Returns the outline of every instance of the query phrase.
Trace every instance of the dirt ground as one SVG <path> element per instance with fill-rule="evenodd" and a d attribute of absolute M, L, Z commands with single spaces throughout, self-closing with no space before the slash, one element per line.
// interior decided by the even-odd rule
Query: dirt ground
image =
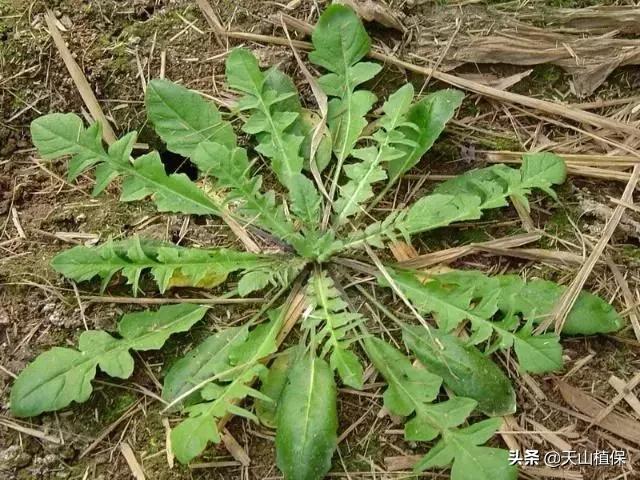
<path fill-rule="evenodd" d="M 63 1 L 0 0 L 0 479 L 124 479 L 132 476 L 120 448 L 130 445 L 149 479 L 279 479 L 273 452 L 273 431 L 237 418 L 228 427 L 252 461 L 244 468 L 222 447 L 211 449 L 191 467 L 167 465 L 165 428 L 156 396 L 166 367 L 215 327 L 252 312 L 248 309 L 213 309 L 206 322 L 189 333 L 171 339 L 162 351 L 140 354 L 135 375 L 125 382 L 98 376 L 90 402 L 24 422 L 11 417 L 8 406 L 12 377 L 41 352 L 55 345 L 73 345 L 84 327 L 112 329 L 122 312 L 140 308 L 135 305 L 82 301 L 82 296 L 100 293 L 93 282 L 75 286 L 59 277 L 48 265 L 53 255 L 74 245 L 137 234 L 199 246 L 234 245 L 236 241 L 226 227 L 211 219 L 195 219 L 187 223 L 182 216 L 157 214 L 150 202 L 118 203 L 116 184 L 98 198 L 91 198 L 92 177 L 84 174 L 74 185 L 66 181 L 66 162 L 40 162 L 30 141 L 29 122 L 47 111 L 85 113 L 84 104 L 45 28 L 43 14 L 47 6 L 54 11 L 67 42 L 118 135 L 136 129 L 141 141 L 153 148 L 163 148 L 147 124 L 143 107 L 143 82 L 159 75 L 162 57 L 166 55 L 166 77 L 217 98 L 225 98 L 223 75 L 226 46 L 219 45 L 195 2 L 183 0 Z M 556 380 L 561 378 L 607 404 L 617 394 L 607 381 L 613 375 L 628 381 L 640 367 L 639 344 L 629 326 L 614 336 L 564 339 L 566 367 L 562 374 L 530 378 L 511 373 L 518 390 L 518 412 L 514 419 L 527 433 L 511 432 L 522 448 L 556 449 L 547 432 L 554 432 L 575 450 L 626 449 L 632 456 L 626 466 L 574 469 L 585 479 L 640 478 L 636 471 L 639 446 L 587 423 L 558 394 Z M 561 125 L 553 125 L 471 93 L 445 134 L 412 175 L 446 175 L 485 165 L 484 150 L 527 150 L 547 140 L 567 151 L 605 154 L 607 146 Z M 340 432 L 350 429 L 334 459 L 334 476 L 346 478 L 412 478 L 407 470 L 389 471 L 388 457 L 421 454 L 426 446 L 402 441 L 399 423 L 380 415 L 382 386 L 373 382 L 362 394 L 342 388 Z M 571 176 L 559 190 L 559 203 L 538 196 L 532 204 L 532 221 L 548 233 L 535 247 L 583 253 L 594 245 L 613 206 L 608 197 L 620 198 L 625 182 Z M 446 42 L 458 27 L 454 19 L 461 18 L 461 31 L 492 25 L 492 3 L 464 2 L 455 6 L 415 0 L 391 2 L 407 33 L 370 24 L 370 32 L 387 50 L 412 60 L 416 54 L 433 62 L 446 53 Z M 631 97 L 640 83 L 637 67 L 620 67 L 592 97 L 578 99 L 570 92 L 568 76 L 556 66 L 541 65 L 510 90 L 535 97 L 571 103 Z M 510 208 L 489 215 L 481 221 L 414 239 L 420 253 L 522 232 L 517 212 Z M 283 36 L 272 16 L 283 9 L 281 3 L 256 0 L 213 0 L 212 4 L 224 24 L 235 30 Z M 552 279 L 567 285 L 574 277 L 579 266 L 542 263 L 497 256 L 475 255 L 456 262 L 454 266 Z M 640 214 L 628 210 L 605 255 L 623 271 L 636 301 L 640 259 Z M 629 311 L 611 271 L 604 262 L 596 266 L 586 286 L 610 301 L 628 317 Z M 266 63 L 277 64 L 300 84 L 304 81 L 288 48 L 245 42 Z M 391 67 L 371 87 L 381 96 L 407 79 L 426 92 L 447 86 Z M 507 65 L 463 65 L 455 73 L 505 77 L 523 69 Z M 323 1 L 302 0 L 288 13 L 313 23 Z M 553 0 L 536 4 L 545 8 L 588 6 L 596 2 Z M 632 421 L 639 421 L 631 408 L 622 401 L 615 410 Z M 130 291 L 123 285 L 108 288 L 109 295 L 130 296 Z M 538 471 L 524 471 L 521 478 L 555 478 Z M 402 189 L 410 192 L 421 181 L 409 176 Z M 424 478 L 449 478 L 446 472 L 427 474 Z M 604 115 L 616 113 L 604 108 L 594 110 Z M 426 181 L 421 188 L 429 190 L 434 182 Z M 242 42 L 228 40 L 229 48 Z"/>

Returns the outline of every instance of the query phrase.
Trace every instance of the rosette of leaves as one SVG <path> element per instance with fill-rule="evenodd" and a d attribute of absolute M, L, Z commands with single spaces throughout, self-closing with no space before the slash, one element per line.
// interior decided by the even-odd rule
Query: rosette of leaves
<path fill-rule="evenodd" d="M 135 131 L 104 148 L 99 122 L 86 127 L 76 114 L 48 114 L 32 122 L 32 139 L 43 159 L 69 158 L 69 181 L 94 168 L 96 196 L 118 178 L 122 202 L 151 200 L 159 212 L 223 218 L 270 242 L 263 252 L 254 253 L 230 248 L 184 247 L 133 237 L 92 247 L 78 246 L 57 255 L 51 264 L 56 271 L 78 283 L 100 279 L 103 290 L 123 278 L 141 295 L 141 279 L 149 277 L 161 293 L 180 287 L 213 288 L 228 283 L 229 294 L 242 296 L 272 288 L 282 292 L 305 281 L 306 311 L 301 320 L 298 346 L 285 349 L 282 340 L 288 304 L 277 305 L 278 294 L 246 323 L 217 331 L 168 368 L 162 394 L 168 413 L 182 416 L 170 435 L 175 458 L 186 464 L 221 440 L 219 422 L 236 414 L 276 429 L 276 463 L 288 480 L 320 479 L 330 470 L 338 431 L 337 382 L 357 390 L 364 386 L 364 365 L 372 364 L 388 385 L 383 400 L 389 412 L 405 418 L 405 439 L 425 443 L 428 452 L 415 470 L 451 466 L 451 479 L 509 479 L 516 475 L 505 450 L 486 445 L 500 426 L 499 416 L 515 412 L 515 393 L 507 376 L 490 355 L 512 349 L 520 371 L 538 374 L 562 369 L 562 351 L 558 334 L 535 334 L 533 327 L 549 314 L 565 288 L 545 280 L 525 281 L 516 276 L 486 276 L 478 272 L 452 272 L 428 277 L 387 265 L 379 270 L 377 285 L 402 295 L 422 322 L 414 324 L 398 320 L 407 354 L 367 329 L 367 318 L 348 301 L 352 287 L 344 287 L 337 272 L 368 260 L 363 251 L 459 222 L 479 219 L 485 210 L 504 207 L 514 198 L 528 209 L 528 198 L 537 190 L 556 198 L 552 188 L 566 179 L 563 160 L 550 153 L 525 155 L 520 169 L 499 165 L 470 171 L 443 183 L 408 206 L 371 222 L 372 208 L 398 180 L 424 157 L 464 99 L 461 91 L 441 90 L 417 99 L 410 83 L 402 86 L 381 103 L 378 119 L 371 113 L 378 100 L 364 85 L 380 71 L 381 65 L 365 61 L 371 41 L 358 17 L 348 7 L 332 5 L 322 14 L 315 29 L 309 61 L 324 73 L 317 81 L 329 99 L 326 126 L 319 124 L 321 116 L 302 105 L 293 81 L 274 67 L 265 70 L 247 49 L 231 50 L 226 61 L 227 87 L 239 97 L 232 112 L 223 112 L 197 93 L 164 79 L 148 82 L 146 104 L 149 120 L 169 150 L 189 158 L 201 172 L 196 182 L 181 173 L 167 173 L 157 151 L 134 157 Z M 12 414 L 26 418 L 88 400 L 97 370 L 118 378 L 127 378 L 135 367 L 130 351 L 159 350 L 170 335 L 182 333 L 206 318 L 206 306 L 180 304 L 124 315 L 115 334 L 93 329 L 80 334 L 77 348 L 57 347 L 41 354 L 18 375 L 11 392 Z M 592 334 L 620 329 L 621 318 L 604 300 L 585 292 L 580 295 L 563 329 L 566 334 Z M 236 117 L 252 148 L 240 144 L 229 117 Z"/>

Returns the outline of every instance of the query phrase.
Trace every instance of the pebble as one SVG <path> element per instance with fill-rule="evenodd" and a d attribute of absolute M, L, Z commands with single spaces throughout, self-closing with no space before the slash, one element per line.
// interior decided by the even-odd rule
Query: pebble
<path fill-rule="evenodd" d="M 24 467 L 30 464 L 32 457 L 27 453 L 21 450 L 20 446 L 16 445 L 12 445 L 6 449 L 0 451 L 0 472 L 11 470 Z"/>

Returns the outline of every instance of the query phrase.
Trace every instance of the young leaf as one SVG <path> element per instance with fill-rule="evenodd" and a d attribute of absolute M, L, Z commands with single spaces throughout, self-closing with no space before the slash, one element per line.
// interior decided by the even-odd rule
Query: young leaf
<path fill-rule="evenodd" d="M 266 368 L 259 362 L 277 350 L 276 339 L 283 321 L 283 313 L 279 310 L 272 310 L 268 312 L 270 320 L 252 330 L 243 342 L 234 343 L 223 355 L 219 356 L 207 349 L 202 350 L 204 369 L 201 373 L 202 377 L 212 372 L 211 381 L 198 392 L 203 402 L 188 406 L 184 411 L 190 415 L 171 431 L 172 448 L 177 458 L 181 463 L 187 463 L 200 454 L 209 442 L 220 443 L 220 434 L 217 427 L 217 421 L 229 413 L 256 420 L 252 413 L 236 405 L 237 402 L 248 396 L 266 401 L 271 399 L 248 385 Z M 223 370 L 214 372 L 214 368 Z"/>
<path fill-rule="evenodd" d="M 121 272 L 136 293 L 142 272 L 149 271 L 156 282 L 161 293 L 174 286 L 185 286 L 211 288 L 225 281 L 229 273 L 242 270 L 245 274 L 269 268 L 273 278 L 291 268 L 297 261 L 274 255 L 261 255 L 222 248 L 212 249 L 186 248 L 158 242 L 141 241 L 138 237 L 115 242 L 109 241 L 97 247 L 76 246 L 55 256 L 52 262 L 52 267 L 61 274 L 78 282 L 89 280 L 97 276 L 101 279 L 104 288 L 116 273 Z M 254 290 L 245 286 L 242 293 L 247 294 Z"/>
<path fill-rule="evenodd" d="M 243 127 L 244 131 L 251 134 L 263 134 L 263 140 L 258 147 L 258 151 L 272 159 L 274 171 L 283 185 L 288 187 L 295 176 L 301 172 L 304 161 L 300 155 L 300 146 L 304 138 L 284 133 L 299 116 L 299 111 L 280 111 L 274 108 L 280 102 L 296 94 L 293 92 L 280 96 L 277 91 L 265 88 L 265 73 L 260 70 L 257 60 L 251 52 L 245 49 L 238 48 L 233 50 L 227 58 L 226 67 L 226 76 L 231 88 L 245 94 L 241 101 L 239 106 L 241 110 L 249 110 L 253 112 Z"/>
<path fill-rule="evenodd" d="M 49 114 L 34 120 L 31 125 L 32 138 L 42 158 L 53 159 L 68 155 L 72 156 L 69 169 L 69 180 L 73 179 L 92 166 L 97 165 L 94 195 L 103 190 L 112 180 L 121 175 L 125 177 L 121 197 L 122 201 L 140 200 L 151 195 L 160 212 L 176 212 L 199 215 L 204 214 L 220 215 L 219 206 L 184 174 L 175 174 L 167 175 L 157 152 L 152 152 L 137 158 L 132 164 L 129 159 L 135 138 L 135 132 L 130 133 L 112 145 L 106 153 L 102 145 L 100 123 L 95 123 L 85 130 L 80 118 L 74 114 Z"/>
<path fill-rule="evenodd" d="M 321 480 L 331 467 L 331 459 L 337 444 L 337 430 L 338 424 L 336 398 L 336 386 L 334 382 L 332 370 L 326 362 L 309 354 L 305 354 L 303 358 L 297 360 L 289 375 L 287 384 L 284 389 L 278 407 L 276 442 L 277 464 L 287 480 Z"/>
<path fill-rule="evenodd" d="M 534 373 L 541 373 L 562 369 L 562 350 L 557 334 L 545 334 L 533 339 L 530 325 L 520 328 L 519 319 L 515 317 L 513 311 L 506 311 L 500 321 L 493 320 L 494 315 L 499 312 L 498 302 L 499 290 L 487 291 L 487 295 L 474 304 L 474 290 L 463 287 L 455 288 L 443 284 L 437 280 L 422 283 L 416 276 L 408 272 L 391 273 L 396 284 L 419 311 L 428 314 L 434 314 L 440 328 L 446 332 L 453 331 L 463 320 L 470 320 L 473 334 L 468 343 L 476 344 L 489 340 L 493 334 L 497 335 L 499 347 L 506 348 L 513 346 L 522 369 Z"/>
<path fill-rule="evenodd" d="M 301 147 L 301 153 L 304 159 L 303 168 L 309 170 L 309 160 L 311 152 L 311 144 L 314 131 L 321 121 L 321 117 L 314 111 L 303 107 L 300 101 L 297 88 L 291 78 L 276 67 L 272 67 L 265 71 L 265 91 L 273 91 L 275 96 L 282 99 L 271 107 L 274 112 L 295 112 L 299 114 L 285 133 L 304 138 Z M 331 152 L 331 141 L 329 132 L 325 131 L 318 145 L 315 158 L 320 172 L 324 169 L 330 160 Z M 258 138 L 269 134 L 258 134 Z"/>
<path fill-rule="evenodd" d="M 302 107 L 297 89 L 291 78 L 275 67 L 272 67 L 265 71 L 265 90 L 275 92 L 275 97 L 283 99 L 272 106 L 272 110 L 276 112 L 299 112 L 298 116 L 286 131 L 287 133 L 304 138 L 301 147 L 301 153 L 305 162 L 303 168 L 309 170 L 309 162 L 311 151 L 311 144 L 314 131 L 322 119 L 316 112 Z M 321 172 L 329 163 L 331 155 L 331 140 L 327 130 L 323 135 L 317 147 L 315 158 L 318 168 Z M 258 134 L 258 138 L 269 134 Z"/>
<path fill-rule="evenodd" d="M 243 127 L 245 132 L 256 135 L 259 141 L 257 150 L 272 160 L 272 167 L 279 180 L 290 191 L 292 211 L 308 226 L 312 226 L 318 222 L 320 214 L 320 197 L 313 183 L 301 173 L 304 161 L 301 152 L 301 145 L 305 137 L 292 133 L 292 125 L 300 118 L 300 104 L 293 105 L 287 100 L 298 93 L 294 90 L 289 92 L 287 85 L 281 80 L 276 88 L 284 88 L 284 93 L 274 88 L 274 82 L 267 82 L 268 75 L 261 71 L 254 55 L 246 49 L 239 48 L 232 51 L 227 59 L 226 68 L 227 77 L 230 87 L 245 94 L 239 105 L 240 110 L 250 110 L 252 114 Z"/>
<path fill-rule="evenodd" d="M 387 170 L 389 178 L 388 185 L 393 186 L 401 176 L 418 163 L 422 156 L 430 149 L 458 108 L 461 105 L 464 95 L 461 91 L 446 89 L 431 93 L 415 104 L 409 109 L 406 115 L 406 120 L 411 124 L 400 128 L 405 138 L 411 142 L 403 145 L 399 145 L 398 149 L 402 151 L 403 155 L 390 160 L 387 165 Z"/>
<path fill-rule="evenodd" d="M 301 243 L 303 239 L 286 216 L 282 205 L 277 204 L 275 200 L 275 194 L 271 191 L 264 195 L 260 190 L 262 182 L 262 176 L 251 176 L 246 150 L 237 147 L 231 150 L 217 143 L 203 142 L 198 147 L 194 156 L 194 161 L 204 171 L 217 178 L 219 186 L 230 190 L 225 201 L 229 202 L 233 201 L 238 203 L 236 212 L 248 222 L 255 222 L 283 241 L 295 245 Z"/>
<path fill-rule="evenodd" d="M 550 185 L 563 182 L 565 169 L 564 162 L 559 157 L 546 155 L 541 166 L 535 167 L 529 164 L 536 161 L 535 155 L 525 158 L 521 169 L 517 170 L 503 165 L 495 165 L 491 167 L 471 171 L 440 184 L 432 194 L 423 197 L 408 208 L 392 213 L 384 220 L 369 225 L 363 230 L 358 230 L 349 234 L 345 240 L 335 243 L 325 255 L 329 255 L 345 249 L 356 248 L 366 244 L 378 247 L 384 246 L 385 240 L 395 241 L 399 236 L 408 239 L 410 235 L 428 231 L 449 225 L 455 222 L 480 219 L 483 210 L 505 206 L 510 196 L 518 198 L 527 206 L 526 197 L 534 187 L 551 193 Z"/>
<path fill-rule="evenodd" d="M 193 324 L 201 320 L 206 312 L 206 307 L 186 304 L 163 306 L 156 311 L 146 311 L 124 315 L 118 325 L 118 332 L 121 338 L 116 338 L 103 331 L 90 330 L 82 333 L 79 339 L 79 350 L 56 347 L 40 355 L 20 373 L 11 390 L 11 408 L 14 415 L 21 417 L 35 416 L 43 412 L 59 410 L 67 406 L 74 401 L 79 403 L 87 400 L 92 392 L 91 382 L 95 375 L 97 365 L 110 376 L 127 379 L 133 371 L 134 361 L 128 350 L 146 351 L 160 349 L 171 334 L 189 330 Z"/>
<path fill-rule="evenodd" d="M 561 158 L 551 154 L 532 154 L 524 157 L 522 166 L 519 171 L 501 164 L 470 171 L 440 184 L 431 195 L 422 198 L 411 207 L 403 224 L 397 227 L 410 233 L 422 232 L 446 225 L 454 221 L 469 220 L 480 218 L 482 210 L 507 206 L 509 197 L 516 197 L 528 207 L 527 197 L 533 188 L 538 188 L 555 197 L 550 186 L 564 182 L 566 168 Z"/>
<path fill-rule="evenodd" d="M 223 120 L 218 110 L 214 104 L 203 99 L 202 96 L 182 86 L 165 79 L 154 79 L 148 83 L 145 96 L 145 103 L 148 117 L 154 126 L 157 133 L 167 145 L 167 149 L 186 157 L 192 157 L 198 144 L 204 141 L 216 142 L 230 148 L 235 146 L 236 138 L 230 123 Z"/>
<path fill-rule="evenodd" d="M 370 39 L 359 18 L 350 8 L 335 3 L 326 9 L 320 17 L 312 35 L 314 50 L 308 54 L 310 61 L 325 68 L 330 72 L 319 79 L 319 83 L 327 95 L 332 96 L 328 106 L 328 125 L 332 135 L 333 149 L 340 165 L 350 154 L 363 129 L 367 124 L 365 117 L 377 99 L 372 92 L 364 90 L 355 91 L 356 87 L 374 77 L 381 69 L 380 65 L 368 62 L 359 62 L 370 50 Z"/>
<path fill-rule="evenodd" d="M 316 129 L 322 120 L 321 116 L 315 112 L 308 109 L 302 109 L 299 122 L 294 123 L 293 128 L 294 133 L 299 131 L 300 135 L 304 135 L 304 140 L 302 144 L 302 152 L 305 160 L 304 169 L 309 171 L 311 168 L 310 162 L 312 142 Z M 320 138 L 315 155 L 314 159 L 319 172 L 323 172 L 330 162 L 332 157 L 332 152 L 331 135 L 325 124 L 321 128 Z"/>
<path fill-rule="evenodd" d="M 462 195 L 475 194 L 482 198 L 481 209 L 502 207 L 507 205 L 507 198 L 511 196 L 518 198 L 528 207 L 527 197 L 534 188 L 541 189 L 554 198 L 555 194 L 550 186 L 563 183 L 566 177 L 566 169 L 563 159 L 551 153 L 524 154 L 521 168 L 517 170 L 501 164 L 481 169 L 472 170 L 464 174 L 442 183 L 433 192 L 437 194 Z"/>
<path fill-rule="evenodd" d="M 363 382 L 363 369 L 356 355 L 349 348 L 351 341 L 347 337 L 347 333 L 361 323 L 363 319 L 361 315 L 347 311 L 347 304 L 341 297 L 332 280 L 324 270 L 313 275 L 309 283 L 308 296 L 314 309 L 304 321 L 303 328 L 316 330 L 315 337 L 319 344 L 325 342 L 321 357 L 330 352 L 330 367 L 337 371 L 343 383 L 357 389 L 361 389 Z"/>
<path fill-rule="evenodd" d="M 426 330 L 420 326 L 406 326 L 403 330 L 403 339 L 408 348 L 415 353 L 420 362 L 427 367 L 429 371 L 443 378 L 445 385 L 457 395 L 475 400 L 478 404 L 478 409 L 489 416 L 505 415 L 514 413 L 516 408 L 515 393 L 508 378 L 497 365 L 471 345 L 466 345 L 456 337 L 436 329 Z"/>
<path fill-rule="evenodd" d="M 317 225 L 321 217 L 321 199 L 312 180 L 301 174 L 297 174 L 294 178 L 289 187 L 289 198 L 292 210 L 296 217 L 301 220 L 307 237 L 311 236 L 318 230 Z"/>
<path fill-rule="evenodd" d="M 401 130 L 400 126 L 412 131 L 417 126 L 406 123 L 405 116 L 413 98 L 414 91 L 411 84 L 406 84 L 391 95 L 382 107 L 384 114 L 379 122 L 381 129 L 374 133 L 373 138 L 378 145 L 353 150 L 353 156 L 361 160 L 361 162 L 346 165 L 344 169 L 349 181 L 340 187 L 340 196 L 334 203 L 335 218 L 334 225 L 343 225 L 348 217 L 359 211 L 359 205 L 370 199 L 373 195 L 372 184 L 387 178 L 386 174 L 383 168 L 383 163 L 396 159 L 403 155 L 402 146 L 407 147 L 409 142 Z"/>

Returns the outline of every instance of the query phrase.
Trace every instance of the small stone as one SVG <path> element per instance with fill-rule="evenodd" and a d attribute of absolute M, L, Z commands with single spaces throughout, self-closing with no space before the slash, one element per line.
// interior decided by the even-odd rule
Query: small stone
<path fill-rule="evenodd" d="M 13 445 L 4 450 L 0 451 L 0 472 L 13 470 L 14 469 L 25 467 L 31 463 L 31 455 L 21 450 L 20 446 L 16 445 Z"/>
<path fill-rule="evenodd" d="M 68 29 L 72 28 L 73 24 L 69 16 L 67 15 L 63 15 L 60 21 L 64 27 Z"/>
<path fill-rule="evenodd" d="M 46 315 L 46 320 L 53 325 L 57 327 L 61 327 L 64 326 L 67 320 L 63 313 L 62 309 L 58 307 L 55 303 L 48 303 L 43 306 L 41 311 Z"/>

